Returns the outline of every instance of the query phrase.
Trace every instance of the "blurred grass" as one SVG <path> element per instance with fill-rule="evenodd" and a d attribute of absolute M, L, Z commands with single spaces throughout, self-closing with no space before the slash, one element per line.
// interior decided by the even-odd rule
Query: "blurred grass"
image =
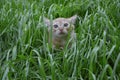
<path fill-rule="evenodd" d="M 69 80 L 67 79 L 74 80 L 81 79 L 88 80 L 97 80 L 95 79 L 104 80 L 119 80 L 120 78 L 120 40 L 120 0 L 57 0 L 19 0 L 0 0 L 0 79 L 3 80 L 17 80 L 17 79 L 21 80 L 38 79 L 43 80 L 48 79 L 57 80 L 55 79 L 62 80 L 60 79 Z M 55 51 L 52 51 L 49 47 L 47 41 L 47 29 L 44 25 L 42 21 L 42 16 L 45 16 L 49 18 L 54 17 L 52 18 L 65 17 L 69 17 L 75 14 L 79 15 L 79 18 L 76 25 L 77 41 L 71 49 L 67 49 Z"/>

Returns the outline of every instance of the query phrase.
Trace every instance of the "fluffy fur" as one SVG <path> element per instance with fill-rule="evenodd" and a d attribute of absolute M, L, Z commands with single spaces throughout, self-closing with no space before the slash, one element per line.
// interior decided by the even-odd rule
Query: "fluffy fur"
<path fill-rule="evenodd" d="M 52 43 L 54 48 L 64 48 L 64 46 L 68 43 L 66 42 L 70 41 L 69 46 L 71 45 L 72 41 L 76 39 L 76 33 L 74 31 L 75 26 L 74 25 L 76 21 L 77 17 L 77 15 L 75 15 L 69 18 L 59 18 L 55 19 L 52 21 L 48 20 L 50 19 L 44 18 L 44 22 L 48 27 L 48 33 L 50 34 L 52 30 Z M 50 36 L 49 38 L 49 44 L 50 42 Z"/>

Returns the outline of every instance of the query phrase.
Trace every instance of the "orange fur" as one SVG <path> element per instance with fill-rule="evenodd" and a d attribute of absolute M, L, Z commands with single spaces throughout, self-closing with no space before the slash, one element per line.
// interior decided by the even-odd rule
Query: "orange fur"
<path fill-rule="evenodd" d="M 52 38 L 52 43 L 55 49 L 56 48 L 64 48 L 68 41 L 71 40 L 70 43 L 71 45 L 72 41 L 76 38 L 76 35 L 74 31 L 75 26 L 74 26 L 77 16 L 76 15 L 69 18 L 58 18 L 53 20 L 52 22 L 53 24 L 52 23 L 52 28 L 50 27 L 51 23 L 50 25 L 50 20 L 46 18 L 44 20 L 45 23 L 48 27 L 48 32 L 50 35 L 51 32 L 51 28 L 52 30 L 52 36 L 51 40 Z M 50 39 L 49 42 L 50 44 Z"/>

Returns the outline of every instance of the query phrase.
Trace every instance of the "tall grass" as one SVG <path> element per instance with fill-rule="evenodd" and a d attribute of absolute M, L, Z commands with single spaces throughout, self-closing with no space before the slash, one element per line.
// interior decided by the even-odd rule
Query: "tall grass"
<path fill-rule="evenodd" d="M 0 0 L 0 79 L 3 80 L 46 80 L 52 79 L 53 80 L 97 80 L 119 80 L 120 78 L 120 21 L 120 0 L 39 0 Z M 47 42 L 47 29 L 42 21 L 42 17 L 45 16 L 49 18 L 65 17 L 69 17 L 75 14 L 79 15 L 75 30 L 77 34 L 77 40 L 75 44 L 69 49 L 60 50 L 52 51 Z"/>

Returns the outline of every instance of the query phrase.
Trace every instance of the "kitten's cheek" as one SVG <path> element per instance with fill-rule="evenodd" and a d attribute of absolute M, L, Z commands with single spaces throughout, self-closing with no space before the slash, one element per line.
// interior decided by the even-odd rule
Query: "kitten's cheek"
<path fill-rule="evenodd" d="M 62 31 L 66 34 L 68 33 L 67 30 Z"/>
<path fill-rule="evenodd" d="M 53 32 L 56 32 L 56 30 L 53 30 Z"/>
<path fill-rule="evenodd" d="M 57 31 L 53 33 L 57 34 L 55 35 L 59 35 L 60 31 Z"/>
<path fill-rule="evenodd" d="M 57 30 L 56 29 L 56 33 L 59 33 L 61 31 Z"/>

